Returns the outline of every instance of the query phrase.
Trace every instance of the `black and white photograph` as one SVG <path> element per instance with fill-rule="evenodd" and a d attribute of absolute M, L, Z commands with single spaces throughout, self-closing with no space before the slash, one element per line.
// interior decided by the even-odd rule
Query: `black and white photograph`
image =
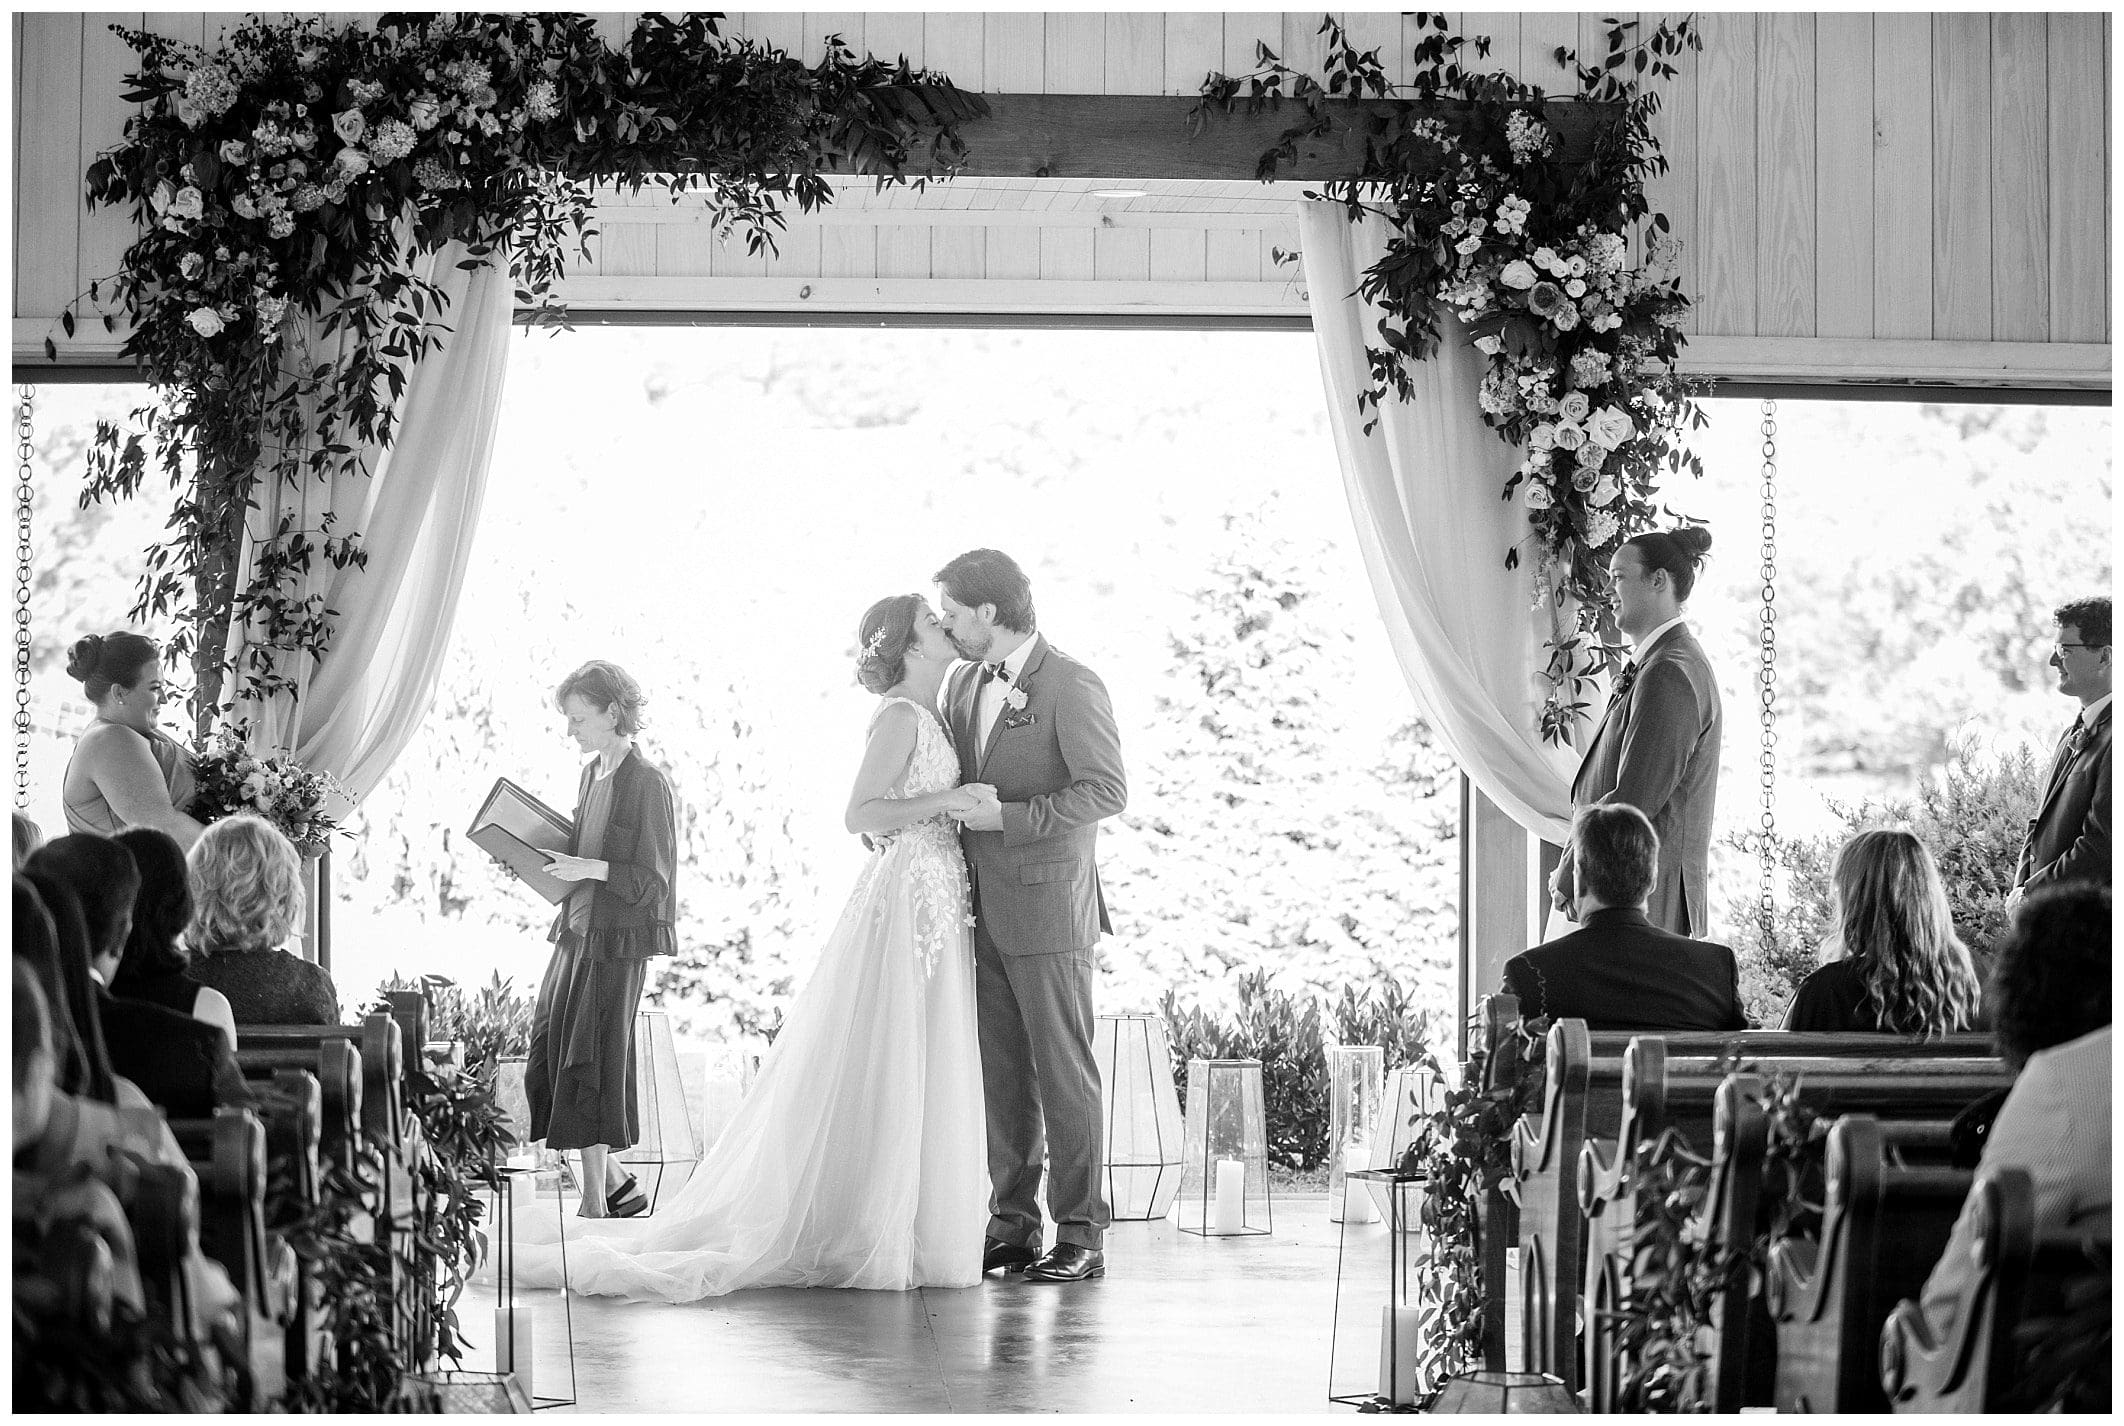
<path fill-rule="evenodd" d="M 2072 9 L 1637 12 L 13 12 L 14 1410 L 20 1413 L 1139 1414 L 2107 1412 L 2111 1407 L 2112 14 Z"/>

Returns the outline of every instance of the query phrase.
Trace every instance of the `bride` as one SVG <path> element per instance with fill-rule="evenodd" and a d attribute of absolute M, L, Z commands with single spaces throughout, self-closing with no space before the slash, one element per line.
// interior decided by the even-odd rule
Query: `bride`
<path fill-rule="evenodd" d="M 945 672 L 958 655 L 922 597 L 904 594 L 879 601 L 862 617 L 858 678 L 880 697 L 845 818 L 849 831 L 865 834 L 874 848 L 832 933 L 734 1119 L 681 1191 L 651 1218 L 573 1220 L 566 1251 L 569 1286 L 586 1293 L 683 1302 L 753 1287 L 831 1287 L 894 1290 L 979 1283 L 988 1197 L 982 1084 L 976 1035 L 969 886 L 951 810 L 973 805 L 977 789 L 960 787 L 954 746 L 934 711 Z M 555 1225 L 527 1213 L 518 1243 L 516 1273 L 525 1286 L 560 1286 L 561 1265 Z"/>

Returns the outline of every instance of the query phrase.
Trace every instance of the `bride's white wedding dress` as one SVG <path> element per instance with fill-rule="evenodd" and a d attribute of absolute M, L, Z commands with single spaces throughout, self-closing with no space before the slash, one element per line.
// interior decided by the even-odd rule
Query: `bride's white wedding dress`
<path fill-rule="evenodd" d="M 736 1115 L 681 1191 L 644 1219 L 567 1219 L 568 1285 L 580 1292 L 679 1302 L 755 1287 L 833 1287 L 901 1290 L 921 1286 L 971 1286 L 979 1281 L 988 1203 L 982 1085 L 975 1020 L 969 885 L 953 819 L 941 816 L 888 833 L 866 863 L 844 910 Z M 935 715 L 909 700 L 921 714 L 915 749 L 892 797 L 922 796 L 959 783 L 957 754 Z M 524 1213 L 518 1222 L 517 1277 L 526 1286 L 560 1286 L 557 1228 L 547 1215 Z"/>

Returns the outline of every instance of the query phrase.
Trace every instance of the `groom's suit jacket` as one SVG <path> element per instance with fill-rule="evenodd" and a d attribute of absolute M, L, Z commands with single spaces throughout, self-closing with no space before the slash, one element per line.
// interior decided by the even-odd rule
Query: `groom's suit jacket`
<path fill-rule="evenodd" d="M 1663 634 L 1645 653 L 1629 690 L 1610 704 L 1571 788 L 1573 810 L 1604 801 L 1628 803 L 1646 814 L 1659 838 L 1658 875 L 1648 908 L 1651 924 L 1679 935 L 1701 938 L 1708 928 L 1708 864 L 1722 725 L 1722 710 L 1715 677 L 1701 645 L 1683 625 Z"/>
<path fill-rule="evenodd" d="M 2031 892 L 2072 880 L 2092 880 L 2108 886 L 2111 879 L 2110 797 L 2111 789 L 2110 763 L 2113 703 L 2102 708 L 2076 751 L 2071 749 L 2071 729 L 2060 739 L 2047 776 L 2043 799 L 2031 821 L 2017 870 L 2016 884 Z"/>
<path fill-rule="evenodd" d="M 1099 677 L 1037 635 L 1016 684 L 1027 695 L 1024 709 L 1001 708 L 985 746 L 977 746 L 981 664 L 966 664 L 955 670 L 946 684 L 945 709 L 965 781 L 992 783 L 1002 804 L 1002 831 L 965 831 L 961 837 L 973 883 L 976 914 L 1003 955 L 1045 954 L 1090 948 L 1110 928 L 1095 860 L 1097 821 L 1120 812 L 1126 804 L 1126 780 L 1110 699 Z"/>

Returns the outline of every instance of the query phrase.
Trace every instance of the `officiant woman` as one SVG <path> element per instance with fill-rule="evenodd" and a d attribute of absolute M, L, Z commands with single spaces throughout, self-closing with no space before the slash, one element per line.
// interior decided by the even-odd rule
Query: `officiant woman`
<path fill-rule="evenodd" d="M 526 1074 L 532 1136 L 554 1150 L 579 1149 L 582 1162 L 582 1217 L 636 1216 L 650 1207 L 636 1180 L 612 1157 L 639 1139 L 633 1027 L 649 958 L 674 952 L 676 812 L 668 777 L 634 745 L 644 698 L 637 682 L 613 663 L 595 659 L 568 675 L 554 697 L 581 752 L 595 756 L 582 770 L 574 832 L 567 853 L 554 853 L 547 868 L 557 879 L 574 884 L 548 935 L 555 948 L 537 997 Z"/>

